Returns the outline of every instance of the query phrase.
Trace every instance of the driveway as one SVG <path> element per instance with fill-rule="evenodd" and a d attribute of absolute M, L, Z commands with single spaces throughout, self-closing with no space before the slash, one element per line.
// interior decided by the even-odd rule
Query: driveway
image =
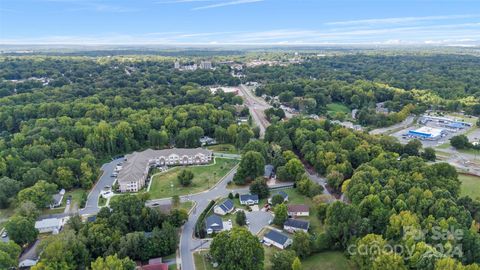
<path fill-rule="evenodd" d="M 250 232 L 251 232 L 256 235 L 257 234 L 261 231 L 261 229 L 268 225 L 271 219 L 272 221 L 273 217 L 273 216 L 271 212 L 261 211 L 254 211 L 250 212 L 246 212 L 246 217 L 250 224 L 248 225 Z"/>
<path fill-rule="evenodd" d="M 105 164 L 100 168 L 103 172 L 101 176 L 97 182 L 88 195 L 86 204 L 84 208 L 79 210 L 79 215 L 92 215 L 97 214 L 99 210 L 98 203 L 100 194 L 102 190 L 105 186 L 112 186 L 115 180 L 115 177 L 111 177 L 111 175 L 114 171 L 116 166 L 119 162 L 123 161 L 123 157 L 111 161 L 111 162 Z"/>

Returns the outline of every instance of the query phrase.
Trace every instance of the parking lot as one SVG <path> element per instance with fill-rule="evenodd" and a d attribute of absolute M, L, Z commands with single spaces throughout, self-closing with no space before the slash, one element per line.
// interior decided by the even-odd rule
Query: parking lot
<path fill-rule="evenodd" d="M 422 143 L 423 147 L 436 147 L 449 142 L 450 138 L 457 135 L 463 134 L 475 127 L 451 128 L 446 127 L 445 123 L 434 121 L 424 121 L 426 122 L 419 121 L 419 123 L 391 134 L 391 135 L 395 137 L 403 144 L 405 144 L 409 141 L 413 139 L 419 139 Z M 427 129 L 429 128 L 442 130 L 442 135 L 432 139 L 426 138 L 421 137 L 423 136 L 418 136 L 408 133 L 413 130 L 423 129 Z M 477 128 L 472 134 L 476 134 L 478 138 L 480 136 L 480 132 Z"/>

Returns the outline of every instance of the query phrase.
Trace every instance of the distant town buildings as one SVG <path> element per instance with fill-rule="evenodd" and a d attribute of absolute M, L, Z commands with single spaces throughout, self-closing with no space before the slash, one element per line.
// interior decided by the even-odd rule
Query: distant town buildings
<path fill-rule="evenodd" d="M 141 152 L 135 152 L 125 156 L 125 162 L 123 166 L 119 171 L 117 179 L 121 192 L 138 192 L 145 184 L 149 169 L 153 166 L 195 165 L 206 164 L 212 161 L 213 155 L 212 151 L 200 148 L 191 149 L 175 148 L 170 149 L 156 150 L 149 149 Z"/>
<path fill-rule="evenodd" d="M 176 70 L 185 71 L 194 71 L 198 69 L 202 69 L 207 70 L 214 69 L 211 61 L 201 61 L 200 64 L 195 63 L 186 65 L 181 65 L 180 60 L 179 62 L 178 60 L 174 62 L 174 67 Z"/>

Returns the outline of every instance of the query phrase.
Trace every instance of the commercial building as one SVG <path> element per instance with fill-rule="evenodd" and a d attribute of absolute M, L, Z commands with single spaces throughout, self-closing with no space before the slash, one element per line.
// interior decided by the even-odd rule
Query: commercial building
<path fill-rule="evenodd" d="M 140 152 L 135 152 L 125 156 L 125 161 L 120 171 L 119 171 L 117 179 L 121 192 L 138 192 L 145 184 L 149 171 L 152 166 L 164 166 L 187 165 L 195 165 L 206 164 L 212 161 L 213 157 L 213 152 L 209 150 L 200 148 L 191 149 L 173 148 L 172 149 L 154 150 L 150 149 Z"/>
<path fill-rule="evenodd" d="M 424 126 L 415 130 L 410 130 L 408 133 L 410 136 L 422 139 L 432 140 L 436 140 L 440 138 L 441 138 L 444 133 L 444 130 L 442 129 Z"/>

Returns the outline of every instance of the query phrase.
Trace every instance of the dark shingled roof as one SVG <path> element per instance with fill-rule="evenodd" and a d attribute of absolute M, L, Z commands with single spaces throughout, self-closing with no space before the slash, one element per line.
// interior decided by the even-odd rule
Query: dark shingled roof
<path fill-rule="evenodd" d="M 216 216 L 215 214 L 210 216 L 205 219 L 206 229 L 211 228 L 214 230 L 222 230 L 223 228 L 223 222 L 221 218 L 217 215 Z"/>
<path fill-rule="evenodd" d="M 287 241 L 289 239 L 288 236 L 285 235 L 274 230 L 271 230 L 266 234 L 263 236 L 273 241 L 282 245 L 284 245 Z"/>
<path fill-rule="evenodd" d="M 239 199 L 241 200 L 239 201 L 247 201 L 249 200 L 258 201 L 259 199 L 258 195 L 254 194 L 243 194 L 245 195 L 240 195 Z"/>
<path fill-rule="evenodd" d="M 297 228 L 301 229 L 308 230 L 309 226 L 309 222 L 307 221 L 302 220 L 298 219 L 287 219 L 284 224 L 284 226 L 288 226 L 290 227 Z"/>
<path fill-rule="evenodd" d="M 219 206 L 223 211 L 228 212 L 232 210 L 234 206 L 234 203 L 229 199 L 226 200 L 221 204 Z"/>
<path fill-rule="evenodd" d="M 264 177 L 268 178 L 272 176 L 274 168 L 274 166 L 269 164 L 270 165 L 265 165 L 264 170 Z"/>

